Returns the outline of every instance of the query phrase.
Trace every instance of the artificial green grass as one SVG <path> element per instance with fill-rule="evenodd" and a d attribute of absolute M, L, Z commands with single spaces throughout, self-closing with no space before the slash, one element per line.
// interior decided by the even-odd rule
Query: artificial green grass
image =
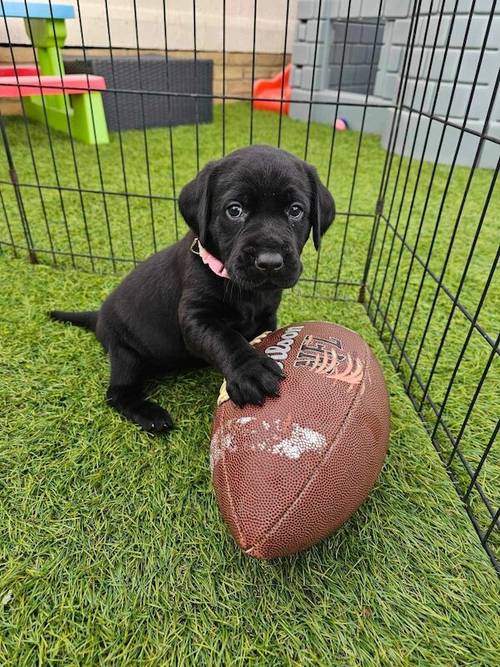
<path fill-rule="evenodd" d="M 23 187 L 21 191 L 32 238 L 40 260 L 97 271 L 128 271 L 133 258 L 140 260 L 184 233 L 184 225 L 173 202 L 160 199 L 147 200 L 144 195 L 173 197 L 197 171 L 195 127 L 165 128 L 112 134 L 110 145 L 95 147 L 71 142 L 65 136 L 19 119 L 8 119 L 7 131 L 15 167 L 21 184 L 61 185 L 66 191 Z M 456 168 L 452 169 L 393 156 L 383 203 L 385 217 L 438 277 L 450 252 L 442 282 L 454 295 L 460 287 L 460 301 L 494 340 L 500 327 L 500 276 L 497 270 L 479 311 L 475 313 L 487 276 L 495 262 L 500 228 L 500 193 L 491 170 Z M 304 252 L 304 279 L 298 293 L 356 300 L 362 280 L 386 156 L 377 136 L 348 132 L 335 133 L 326 125 L 311 124 L 309 133 L 305 123 L 284 117 L 281 126 L 281 146 L 312 162 L 335 196 L 339 216 L 324 240 L 320 264 L 310 243 Z M 380 335 L 400 363 L 401 372 L 406 381 L 412 376 L 407 359 L 414 361 L 418 354 L 417 373 L 425 385 L 431 371 L 448 317 L 452 319 L 428 391 L 438 408 L 445 397 L 450 379 L 471 325 L 382 220 L 377 233 L 367 284 L 367 307 Z M 465 460 L 475 470 L 494 429 L 499 408 L 500 361 L 497 354 L 476 399 L 474 395 L 492 348 L 474 329 L 446 401 L 442 419 L 455 437 L 459 434 L 471 401 L 475 401 L 459 443 Z M 214 122 L 199 127 L 199 165 L 222 156 L 224 127 L 226 153 L 249 142 L 251 119 L 248 104 L 227 104 L 224 125 L 221 105 L 214 107 Z M 0 240 L 25 246 L 26 232 L 21 224 L 13 188 L 3 187 L 0 205 Z M 493 447 L 477 478 L 496 509 L 500 504 L 500 448 Z M 253 112 L 252 141 L 277 145 L 279 130 L 279 115 L 266 112 Z M 483 531 L 488 527 L 491 517 L 475 489 L 469 498 Z M 464 490 L 470 479 L 456 455 L 451 467 Z M 460 283 L 479 221 L 483 224 L 462 288 Z M 452 453 L 449 440 L 441 426 L 435 434 L 446 459 Z M 424 395 L 415 377 L 410 388 L 418 400 Z M 424 404 L 424 415 L 432 429 L 436 415 Z M 0 177 L 8 181 L 7 160 L 0 160 Z M 494 531 L 490 539 L 500 554 L 500 531 Z M 392 340 L 389 327 L 393 327 L 407 357 Z M 87 256 L 114 257 L 114 262 Z M 55 255 L 50 250 L 74 254 Z M 100 190 L 117 194 L 101 195 Z"/>
<path fill-rule="evenodd" d="M 280 312 L 280 321 L 327 318 L 356 329 L 369 341 L 384 365 L 391 392 L 392 430 L 390 454 L 374 493 L 353 519 L 333 537 L 302 555 L 270 564 L 252 561 L 238 552 L 222 523 L 211 488 L 207 459 L 210 423 L 220 379 L 214 370 L 167 379 L 151 391 L 173 414 L 178 428 L 166 439 L 142 434 L 103 404 L 108 365 L 92 335 L 47 321 L 44 311 L 55 306 L 78 309 L 94 308 L 119 279 L 68 270 L 70 257 L 55 257 L 64 271 L 4 258 L 0 260 L 1 393 L 0 496 L 0 663 L 15 665 L 40 663 L 55 664 L 456 665 L 495 665 L 500 650 L 497 581 L 461 504 L 361 304 L 330 301 L 322 297 L 357 298 L 358 285 L 317 284 L 316 299 L 304 298 L 314 290 L 308 281 L 286 296 Z M 183 232 L 183 222 L 175 219 L 173 203 L 87 193 L 23 190 L 22 194 L 36 248 L 50 249 L 49 229 L 54 249 L 79 253 L 114 254 L 116 258 L 143 257 Z M 337 133 L 330 182 L 340 212 L 350 209 L 367 217 L 341 215 L 325 238 L 318 275 L 323 280 L 361 282 L 385 155 L 376 137 L 364 136 L 356 177 L 354 173 L 358 134 Z M 90 189 L 101 188 L 99 165 L 106 190 L 149 193 L 142 132 L 123 134 L 127 182 L 123 178 L 120 144 L 115 134 L 110 145 L 97 148 L 75 144 L 77 176 L 68 139 L 53 133 L 56 175 L 45 129 L 9 119 L 8 133 L 20 182 L 37 183 L 26 137 L 29 131 L 40 181 Z M 369 280 L 375 299 L 368 303 L 373 318 L 378 299 L 394 324 L 411 258 L 405 252 L 398 267 L 399 244 L 390 254 L 391 236 L 380 227 Z M 450 289 L 456 289 L 491 179 L 491 171 L 476 170 L 445 279 Z M 474 334 L 449 400 L 445 416 L 457 433 L 489 352 L 483 340 Z M 493 428 L 498 397 L 498 367 L 492 367 L 461 443 L 468 458 L 475 465 Z M 401 232 L 414 245 L 432 168 L 425 164 L 413 214 L 407 222 L 412 189 L 402 193 L 407 168 L 411 185 L 419 165 L 403 161 L 400 183 L 391 175 L 386 211 L 395 192 L 390 220 L 395 224 L 401 204 Z M 461 298 L 472 311 L 492 260 L 499 219 L 494 216 L 496 193 Z M 168 129 L 147 131 L 152 193 L 173 195 Z M 431 258 L 431 268 L 439 271 L 470 170 L 456 168 Z M 469 325 L 455 315 L 431 388 L 432 397 L 441 400 Z M 177 189 L 196 173 L 195 135 L 192 126 L 173 129 Z M 429 249 L 448 168 L 438 167 L 417 248 L 424 259 Z M 440 296 L 419 362 L 424 376 L 429 370 L 452 303 Z M 245 105 L 226 105 L 226 151 L 248 142 L 249 112 Z M 436 287 L 426 278 L 407 342 L 407 352 L 415 357 Z M 0 239 L 25 243 L 13 193 L 3 188 Z M 327 177 L 331 128 L 312 125 L 307 158 Z M 211 125 L 200 127 L 200 163 L 222 154 L 220 106 Z M 421 269 L 413 265 L 396 333 L 403 339 L 419 287 Z M 282 146 L 304 156 L 306 125 L 284 118 Z M 276 143 L 278 118 L 273 114 L 255 113 L 253 141 Z M 500 496 L 499 456 L 492 450 L 480 479 L 495 503 Z M 489 332 L 497 330 L 499 290 L 491 290 L 478 319 Z M 113 268 L 109 261 L 77 257 L 76 266 L 105 272 Z M 312 247 L 305 252 L 305 278 L 314 277 L 316 260 Z M 40 252 L 41 261 L 53 260 L 51 253 Z M 129 267 L 116 260 L 118 273 Z"/>
<path fill-rule="evenodd" d="M 389 458 L 374 492 L 352 520 L 333 537 L 302 555 L 267 564 L 252 560 L 240 553 L 223 525 L 211 486 L 208 462 L 210 421 L 221 378 L 214 371 L 191 373 L 162 382 L 152 393 L 171 410 L 178 428 L 166 439 L 145 435 L 105 406 L 103 399 L 107 377 L 107 362 L 92 334 L 48 321 L 45 310 L 58 303 L 74 309 L 89 307 L 105 295 L 116 279 L 29 265 L 20 261 L 0 261 L 0 312 L 2 331 L 1 477 L 1 577 L 0 650 L 4 664 L 135 664 L 378 665 L 431 664 L 495 665 L 499 650 L 496 578 L 462 507 L 362 307 L 287 295 L 281 311 L 282 322 L 314 317 L 334 319 L 359 331 L 370 343 L 383 363 L 391 394 L 392 430 Z"/>

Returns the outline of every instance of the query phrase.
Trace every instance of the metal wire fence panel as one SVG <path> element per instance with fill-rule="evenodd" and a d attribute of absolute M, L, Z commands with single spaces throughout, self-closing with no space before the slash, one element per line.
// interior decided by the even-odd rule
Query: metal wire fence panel
<path fill-rule="evenodd" d="M 497 178 L 500 153 L 500 105 L 498 93 L 500 53 L 500 10 L 494 0 L 373 0 L 280 0 L 271 4 L 252 0 L 170 0 L 107 0 L 97 16 L 95 3 L 74 0 L 74 18 L 63 21 L 52 14 L 44 20 L 31 16 L 25 1 L 26 21 L 5 15 L 0 18 L 2 32 L 0 93 L 25 85 L 27 73 L 44 94 L 13 97 L 0 105 L 2 159 L 0 163 L 0 249 L 4 253 L 54 265 L 92 271 L 123 273 L 155 251 L 179 239 L 187 229 L 176 208 L 179 191 L 205 163 L 249 143 L 270 143 L 313 163 L 336 199 L 337 219 L 317 255 L 309 243 L 304 254 L 304 271 L 298 290 L 312 297 L 361 301 L 381 337 L 495 567 L 499 569 L 500 456 L 497 443 L 499 367 L 498 198 Z M 83 76 L 71 94 L 64 94 L 66 70 Z M 291 63 L 289 82 L 283 74 L 261 94 L 254 83 L 284 73 Z M 88 93 L 91 79 L 105 71 L 105 89 Z M 59 95 L 46 88 L 48 74 L 59 79 Z M 253 102 L 275 104 L 275 112 L 258 109 Z"/>
<path fill-rule="evenodd" d="M 480 89 L 483 63 L 488 54 L 497 15 L 494 2 L 483 15 L 475 13 L 475 3 L 469 3 L 469 13 L 460 14 L 459 2 L 449 3 L 449 12 L 418 14 L 411 38 L 407 75 L 400 80 L 399 101 L 395 109 L 366 274 L 367 310 L 401 375 L 408 392 L 452 478 L 488 554 L 498 570 L 499 455 L 494 445 L 498 432 L 498 305 L 495 298 L 498 291 L 498 191 L 496 187 L 500 154 L 491 130 L 495 131 L 494 110 L 498 96 L 498 69 L 494 73 L 483 107 L 479 131 L 473 136 L 467 133 L 469 118 L 474 118 L 474 102 Z M 479 16 L 483 20 L 484 32 L 468 75 L 468 91 L 460 124 L 455 121 L 457 92 L 463 84 L 462 65 L 468 57 L 469 36 Z M 443 83 L 449 53 L 457 60 L 452 79 Z M 494 169 L 479 169 L 480 160 L 487 150 L 493 157 Z M 448 86 L 448 100 L 437 115 L 441 85 Z M 463 42 L 459 49 L 453 39 L 454 29 L 460 20 Z M 471 167 L 462 168 L 460 158 L 466 141 Z M 414 159 L 427 154 L 432 149 L 432 162 Z M 457 131 L 452 143 L 449 138 L 450 128 Z M 437 71 L 435 82 L 426 72 Z M 447 26 L 444 37 L 440 27 L 446 20 Z M 414 41 L 420 30 L 418 49 Z"/>

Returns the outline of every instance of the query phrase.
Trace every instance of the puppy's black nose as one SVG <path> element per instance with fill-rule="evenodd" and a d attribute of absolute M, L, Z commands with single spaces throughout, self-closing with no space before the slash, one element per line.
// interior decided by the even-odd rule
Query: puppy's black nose
<path fill-rule="evenodd" d="M 284 263 L 283 258 L 281 254 L 276 252 L 262 252 L 257 255 L 255 261 L 255 265 L 259 270 L 264 271 L 277 271 L 282 268 Z"/>

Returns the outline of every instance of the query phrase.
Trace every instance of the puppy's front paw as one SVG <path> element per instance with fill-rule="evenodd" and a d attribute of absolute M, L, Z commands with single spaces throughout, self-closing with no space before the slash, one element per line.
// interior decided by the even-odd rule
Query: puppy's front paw
<path fill-rule="evenodd" d="M 173 427 L 173 422 L 171 417 L 167 411 L 159 405 L 150 401 L 143 401 L 140 405 L 135 408 L 131 417 L 144 431 L 155 434 L 165 432 L 169 430 Z"/>
<path fill-rule="evenodd" d="M 242 408 L 247 403 L 261 405 L 266 396 L 279 396 L 279 383 L 283 376 L 282 370 L 275 361 L 262 352 L 256 350 L 255 353 L 230 376 L 227 380 L 227 392 L 232 401 Z"/>

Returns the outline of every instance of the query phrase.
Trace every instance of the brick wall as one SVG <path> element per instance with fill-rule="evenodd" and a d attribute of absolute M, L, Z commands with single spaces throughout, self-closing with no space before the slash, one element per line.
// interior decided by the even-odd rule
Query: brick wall
<path fill-rule="evenodd" d="M 247 97 L 251 96 L 252 82 L 252 53 L 236 52 L 226 52 L 225 61 L 225 94 L 230 96 Z M 283 68 L 283 54 L 269 53 L 255 53 L 255 79 L 272 77 Z M 201 59 L 211 59 L 214 64 L 213 74 L 214 78 L 213 85 L 214 95 L 223 95 L 223 53 L 218 51 L 197 51 L 197 57 Z M 14 47 L 14 59 L 17 64 L 32 63 L 34 59 L 33 54 L 33 49 L 29 47 Z M 11 99 L 0 98 L 0 110 L 3 115 L 21 114 L 21 103 Z M 0 47 L 0 64 L 12 64 L 10 49 L 6 47 Z M 86 49 L 85 54 L 89 56 L 109 57 L 109 49 Z M 193 51 L 169 51 L 169 58 L 193 58 Z M 66 48 L 62 51 L 64 56 L 73 57 L 83 57 L 83 50 L 76 48 Z M 137 56 L 137 51 L 132 49 L 113 49 L 113 56 Z M 140 49 L 140 54 L 164 55 L 164 51 Z M 290 57 L 287 53 L 286 63 L 290 62 Z M 215 99 L 215 103 L 222 101 Z"/>

